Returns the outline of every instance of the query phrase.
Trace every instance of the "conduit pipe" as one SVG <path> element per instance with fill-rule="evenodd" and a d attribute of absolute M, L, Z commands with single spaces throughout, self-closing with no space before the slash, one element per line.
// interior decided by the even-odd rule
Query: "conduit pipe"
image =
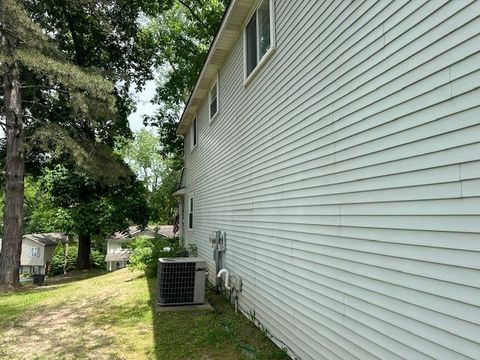
<path fill-rule="evenodd" d="M 227 290 L 231 290 L 230 283 L 230 275 L 228 270 L 224 268 L 220 270 L 217 275 L 217 278 L 221 278 L 224 273 L 225 275 L 225 289 Z"/>

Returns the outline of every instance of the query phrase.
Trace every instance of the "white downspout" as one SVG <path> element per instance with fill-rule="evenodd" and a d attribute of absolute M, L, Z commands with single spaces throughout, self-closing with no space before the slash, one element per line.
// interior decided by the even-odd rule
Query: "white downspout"
<path fill-rule="evenodd" d="M 220 270 L 217 275 L 217 278 L 221 278 L 224 273 L 225 275 L 225 289 L 227 290 L 231 290 L 229 278 L 230 276 L 229 271 L 226 269 L 224 268 Z"/>

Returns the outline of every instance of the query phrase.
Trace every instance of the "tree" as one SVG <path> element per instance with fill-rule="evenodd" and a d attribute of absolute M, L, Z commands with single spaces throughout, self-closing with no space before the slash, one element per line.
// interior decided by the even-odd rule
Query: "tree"
<path fill-rule="evenodd" d="M 1 109 L 2 125 L 6 133 L 5 191 L 4 232 L 0 257 L 0 286 L 17 287 L 20 259 L 23 224 L 24 182 L 25 168 L 24 120 L 31 118 L 31 113 L 23 108 L 21 89 L 26 86 L 21 83 L 21 70 L 26 69 L 30 72 L 37 74 L 41 84 L 29 85 L 42 87 L 47 85 L 44 90 L 52 96 L 57 96 L 68 88 L 70 103 L 81 113 L 88 111 L 89 101 L 106 104 L 108 109 L 114 102 L 112 84 L 101 77 L 69 64 L 41 30 L 26 14 L 23 8 L 13 0 L 0 0 L 0 60 L 3 77 L 2 96 L 4 105 Z"/>
<path fill-rule="evenodd" d="M 149 214 L 146 199 L 146 188 L 136 180 L 133 174 L 127 177 L 119 178 L 115 184 L 106 184 L 88 176 L 86 173 L 74 168 L 68 168 L 59 165 L 55 169 L 47 171 L 42 180 L 45 188 L 49 193 L 52 205 L 58 208 L 56 215 L 56 225 L 68 234 L 78 236 L 78 244 L 77 267 L 82 270 L 90 267 L 91 240 L 93 235 L 104 237 L 117 231 L 123 231 L 132 223 L 142 226 L 147 224 Z"/>
<path fill-rule="evenodd" d="M 157 81 L 157 89 L 154 102 L 159 105 L 159 111 L 153 116 L 145 117 L 144 123 L 159 127 L 159 133 L 165 155 L 174 154 L 180 157 L 183 155 L 183 141 L 175 134 L 181 112 L 195 84 L 211 44 L 219 26 L 226 2 L 215 0 L 196 1 L 192 0 L 174 1 L 172 7 L 159 16 L 152 18 L 145 28 L 145 38 L 150 38 L 156 50 L 154 56 L 156 68 L 160 75 Z"/>
<path fill-rule="evenodd" d="M 173 193 L 177 190 L 180 183 L 183 166 L 183 159 L 176 156 L 174 156 L 164 159 L 165 168 L 162 174 L 162 180 L 160 184 L 149 196 L 149 202 L 151 205 L 152 218 L 156 220 L 157 222 L 165 224 L 174 224 L 175 216 L 178 200 L 173 197 Z"/>
<path fill-rule="evenodd" d="M 132 85 L 141 88 L 147 80 L 152 79 L 153 45 L 143 31 L 142 17 L 155 14 L 170 6 L 170 1 L 140 0 L 133 1 L 115 0 L 21 0 L 31 17 L 48 33 L 67 59 L 78 66 L 93 69 L 101 73 L 115 85 L 116 107 L 115 118 L 108 114 L 101 122 L 97 116 L 94 133 L 90 132 L 89 136 L 100 138 L 102 143 L 113 146 L 115 137 L 119 135 L 131 137 L 127 119 L 134 107 L 129 91 Z M 48 116 L 58 114 L 56 122 L 63 125 L 62 119 L 68 109 L 61 100 L 53 110 L 48 112 Z M 69 132 L 75 132 L 75 127 L 68 126 Z M 43 114 L 37 106 L 34 111 Z"/>
<path fill-rule="evenodd" d="M 135 134 L 133 139 L 122 138 L 117 145 L 116 150 L 119 154 L 132 170 L 151 192 L 156 190 L 161 182 L 163 172 L 165 169 L 164 159 L 162 155 L 162 148 L 158 136 L 145 129 L 142 129 Z"/>
<path fill-rule="evenodd" d="M 166 155 L 160 141 L 160 137 L 146 130 L 141 130 L 135 134 L 134 140 L 127 139 L 123 139 L 117 148 L 117 152 L 121 155 L 124 160 L 143 182 L 149 191 L 148 196 L 148 202 L 151 213 L 151 220 L 159 223 L 168 224 L 173 224 L 177 202 L 172 195 L 177 189 L 180 181 L 183 164 L 182 160 L 179 156 L 173 155 Z"/>
<path fill-rule="evenodd" d="M 7 140 L 7 153 L 5 170 L 6 182 L 6 189 L 4 219 L 4 235 L 2 241 L 2 251 L 0 255 L 0 284 L 16 285 L 17 280 L 21 249 L 23 210 L 23 180 L 24 176 L 23 123 L 23 116 L 21 104 L 20 86 L 18 65 L 15 59 L 20 42 L 14 31 L 7 31 L 7 29 L 15 29 L 13 13 L 8 0 L 1 0 L 0 5 L 2 60 L 4 111 L 6 136 Z"/>
<path fill-rule="evenodd" d="M 158 127 L 159 140 L 161 145 L 157 148 L 163 159 L 163 169 L 161 173 L 161 181 L 156 188 L 152 189 L 149 199 L 151 205 L 153 219 L 162 223 L 173 223 L 177 202 L 172 195 L 179 185 L 183 164 L 183 140 L 176 133 L 177 126 L 180 115 L 199 74 L 211 43 L 218 28 L 227 1 L 211 0 L 198 1 L 194 0 L 180 0 L 172 2 L 172 6 L 167 10 L 156 16 L 150 18 L 143 32 L 143 37 L 153 51 L 154 64 L 157 72 L 160 76 L 157 80 L 157 88 L 156 95 L 153 101 L 159 105 L 159 111 L 154 115 L 144 117 L 144 123 Z"/>
<path fill-rule="evenodd" d="M 152 79 L 153 54 L 155 49 L 150 37 L 143 30 L 143 17 L 156 15 L 171 6 L 171 1 L 161 1 L 143 0 L 135 1 L 113 0 L 20 0 L 28 10 L 31 17 L 50 35 L 66 58 L 76 65 L 93 69 L 101 73 L 115 84 L 114 93 L 116 100 L 114 113 L 103 111 L 101 103 L 88 105 L 89 113 L 81 119 L 76 116 L 76 112 L 65 97 L 49 98 L 39 103 L 37 99 L 39 96 L 35 89 L 28 92 L 33 104 L 31 110 L 39 121 L 39 125 L 30 127 L 34 146 L 29 154 L 45 152 L 50 155 L 46 158 L 37 158 L 43 167 L 57 164 L 76 163 L 90 176 L 108 183 L 114 182 L 117 177 L 126 176 L 127 170 L 116 162 L 111 162 L 111 149 L 114 145 L 116 136 L 131 137 L 127 119 L 134 106 L 129 92 L 132 85 L 140 89 L 147 79 Z M 78 241 L 90 243 L 88 237 L 80 236 Z M 41 125 L 47 117 L 50 124 L 46 127 Z M 70 156 L 66 156 L 64 149 L 67 149 Z"/>
<path fill-rule="evenodd" d="M 25 176 L 25 184 L 24 221 L 25 221 L 24 228 L 24 233 L 40 233 L 55 232 L 60 230 L 56 224 L 56 209 L 52 206 L 49 193 L 43 190 L 40 181 L 30 176 Z"/>

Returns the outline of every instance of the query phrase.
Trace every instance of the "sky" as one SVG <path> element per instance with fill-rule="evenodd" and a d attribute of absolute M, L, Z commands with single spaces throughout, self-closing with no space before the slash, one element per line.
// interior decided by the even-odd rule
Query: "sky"
<path fill-rule="evenodd" d="M 128 118 L 131 130 L 134 132 L 146 127 L 143 125 L 142 116 L 145 115 L 154 115 L 157 106 L 150 103 L 150 100 L 154 97 L 155 93 L 155 82 L 156 81 L 152 80 L 147 82 L 145 87 L 143 91 L 136 93 L 134 97 L 137 103 L 137 110 L 133 113 Z"/>

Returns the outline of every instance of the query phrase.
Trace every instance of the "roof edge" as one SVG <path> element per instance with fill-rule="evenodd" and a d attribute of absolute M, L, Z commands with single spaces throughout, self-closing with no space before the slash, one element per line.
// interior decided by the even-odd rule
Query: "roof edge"
<path fill-rule="evenodd" d="M 231 0 L 226 10 L 222 19 L 221 24 L 210 47 L 205 61 L 194 88 L 190 94 L 188 102 L 184 109 L 178 125 L 176 133 L 183 136 L 186 134 L 189 126 L 189 121 L 194 115 L 188 111 L 192 108 L 192 103 L 195 97 L 201 90 L 200 84 L 206 77 L 207 72 L 213 70 L 209 67 L 220 67 L 219 63 L 223 63 L 229 54 L 232 47 L 236 40 L 238 35 L 236 27 L 238 27 L 240 31 L 243 27 L 244 19 L 248 14 L 253 4 L 255 4 L 256 0 Z M 216 53 L 219 48 L 219 44 L 225 36 L 227 31 L 231 32 L 229 39 L 226 40 L 229 44 L 228 48 L 223 48 L 217 55 Z M 227 29 L 232 22 L 232 17 L 238 13 L 241 18 L 241 25 L 236 24 L 232 29 Z M 215 58 L 217 64 L 213 64 Z M 198 96 L 198 98 L 205 97 L 203 96 Z"/>

